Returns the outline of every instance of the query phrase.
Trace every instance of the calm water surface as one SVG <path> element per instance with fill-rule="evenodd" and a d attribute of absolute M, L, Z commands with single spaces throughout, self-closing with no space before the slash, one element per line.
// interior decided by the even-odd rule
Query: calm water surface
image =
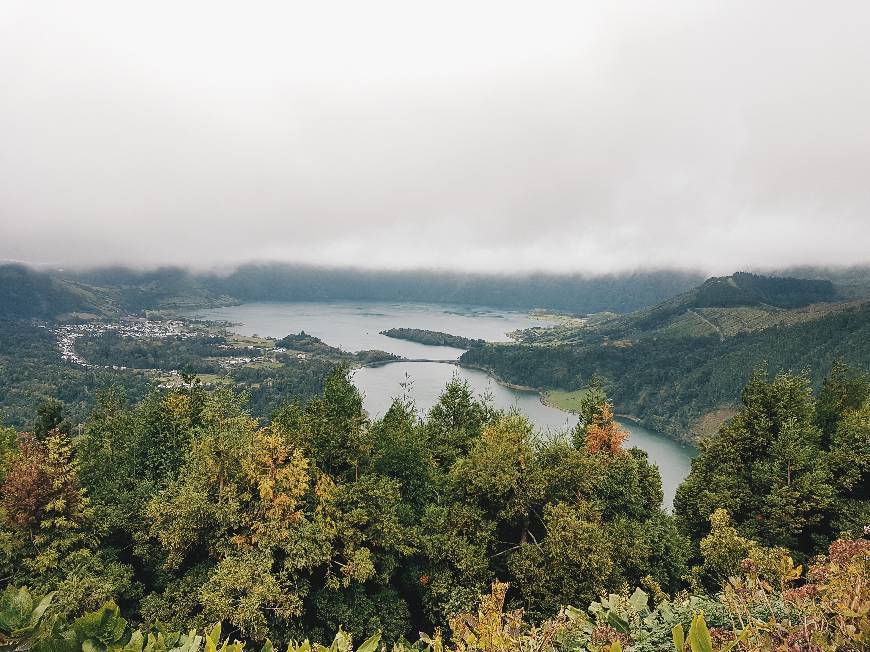
<path fill-rule="evenodd" d="M 196 312 L 197 317 L 234 322 L 233 330 L 241 334 L 280 337 L 303 330 L 329 344 L 350 351 L 381 349 L 410 359 L 455 360 L 463 353 L 461 349 L 423 345 L 379 335 L 380 330 L 396 327 L 422 328 L 491 341 L 507 340 L 507 333 L 518 329 L 553 324 L 521 313 L 464 306 L 424 304 L 323 302 L 299 302 L 295 303 L 253 303 Z M 397 362 L 378 367 L 360 368 L 353 373 L 353 381 L 363 394 L 365 409 L 376 419 L 386 411 L 394 398 L 404 393 L 401 383 L 411 382 L 409 393 L 420 412 L 424 413 L 435 404 L 446 383 L 455 375 L 464 380 L 480 395 L 489 396 L 496 407 L 504 409 L 515 407 L 527 416 L 544 435 L 565 432 L 577 423 L 576 416 L 545 405 L 536 392 L 518 390 L 501 385 L 485 372 L 437 362 Z M 670 506 L 677 487 L 688 473 L 694 450 L 628 421 L 620 421 L 629 434 L 628 445 L 645 449 L 662 474 L 665 506 Z"/>
<path fill-rule="evenodd" d="M 474 307 L 429 304 L 318 302 L 257 302 L 228 307 L 197 311 L 195 315 L 206 319 L 231 321 L 240 324 L 232 329 L 241 334 L 280 338 L 303 330 L 328 344 L 351 352 L 374 349 L 382 350 L 409 358 L 458 359 L 464 351 L 458 348 L 425 345 L 384 336 L 379 332 L 391 328 L 419 328 L 490 341 L 505 341 L 509 332 L 534 326 L 548 326 L 555 322 L 529 318 L 526 314 Z"/>

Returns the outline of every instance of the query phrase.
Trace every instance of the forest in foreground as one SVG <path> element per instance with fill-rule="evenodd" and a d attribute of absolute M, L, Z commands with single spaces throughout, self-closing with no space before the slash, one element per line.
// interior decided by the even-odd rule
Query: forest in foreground
<path fill-rule="evenodd" d="M 286 403 L 264 423 L 248 414 L 244 398 L 225 386 L 207 390 L 189 376 L 179 388 L 152 391 L 133 403 L 118 391 L 104 391 L 83 423 L 69 422 L 59 401 L 46 401 L 26 433 L 7 427 L 0 437 L 0 575 L 5 588 L 0 601 L 0 647 L 17 650 L 237 650 L 235 640 L 265 649 L 396 650 L 867 650 L 870 572 L 868 480 L 870 473 L 870 386 L 868 379 L 837 364 L 815 394 L 807 375 L 756 373 L 743 390 L 740 411 L 703 444 L 670 514 L 663 510 L 659 472 L 639 449 L 625 449 L 612 404 L 597 384 L 585 393 L 578 428 L 562 439 L 541 441 L 522 414 L 498 412 L 455 380 L 424 418 L 399 399 L 381 420 L 370 421 L 344 367 L 329 374 L 322 394 L 304 404 Z"/>

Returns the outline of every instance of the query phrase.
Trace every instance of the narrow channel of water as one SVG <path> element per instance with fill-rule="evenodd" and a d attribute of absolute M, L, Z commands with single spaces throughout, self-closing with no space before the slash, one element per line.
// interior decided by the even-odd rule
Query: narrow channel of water
<path fill-rule="evenodd" d="M 364 404 L 371 417 L 382 416 L 394 399 L 406 392 L 400 384 L 410 382 L 409 394 L 422 414 L 429 410 L 437 401 L 446 384 L 455 375 L 469 384 L 478 395 L 490 397 L 496 407 L 506 409 L 514 407 L 527 416 L 544 435 L 563 433 L 574 427 L 578 421 L 576 415 L 543 404 L 537 392 L 519 390 L 501 385 L 485 372 L 450 364 L 418 362 L 398 362 L 376 367 L 368 367 L 355 370 L 353 379 L 364 395 Z M 628 420 L 620 419 L 620 425 L 630 433 L 625 445 L 638 447 L 646 450 L 651 461 L 658 465 L 662 479 L 665 506 L 669 508 L 672 504 L 676 489 L 689 472 L 693 449 L 683 446 L 661 434 L 651 431 Z"/>
<path fill-rule="evenodd" d="M 194 316 L 212 320 L 224 320 L 237 324 L 232 330 L 241 334 L 280 337 L 303 330 L 329 344 L 350 351 L 381 349 L 410 359 L 457 360 L 463 351 L 452 347 L 429 346 L 382 336 L 380 331 L 396 327 L 420 328 L 490 341 L 504 341 L 513 330 L 553 324 L 521 313 L 475 307 L 426 304 L 327 302 L 259 302 L 198 311 Z M 501 385 L 485 372 L 437 362 L 397 362 L 378 367 L 362 368 L 354 372 L 353 381 L 364 395 L 366 410 L 375 418 L 383 414 L 394 398 L 403 394 L 402 382 L 411 381 L 410 394 L 422 414 L 437 401 L 447 382 L 455 375 L 467 381 L 477 394 L 490 396 L 495 406 L 502 409 L 516 408 L 525 414 L 543 434 L 567 431 L 576 424 L 576 416 L 543 404 L 536 392 L 519 390 Z M 620 421 L 629 434 L 627 445 L 644 449 L 658 466 L 662 476 L 665 506 L 671 506 L 676 488 L 688 473 L 694 450 L 680 445 L 663 435 L 648 430 L 628 421 Z"/>

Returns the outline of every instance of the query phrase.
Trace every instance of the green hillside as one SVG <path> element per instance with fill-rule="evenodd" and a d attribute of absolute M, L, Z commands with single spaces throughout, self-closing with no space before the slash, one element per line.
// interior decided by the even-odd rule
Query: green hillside
<path fill-rule="evenodd" d="M 94 307 L 90 297 L 87 293 L 79 292 L 76 288 L 45 273 L 36 271 L 21 265 L 0 265 L 0 318 L 50 318 L 60 313 L 89 310 Z"/>
<path fill-rule="evenodd" d="M 390 301 L 469 304 L 516 310 L 545 309 L 581 313 L 609 310 L 622 313 L 651 305 L 692 287 L 702 278 L 695 272 L 666 270 L 595 276 L 542 274 L 518 275 L 472 274 L 432 271 L 395 272 L 276 264 L 243 266 L 227 274 L 199 273 L 183 268 L 159 268 L 151 270 L 111 267 L 80 270 L 34 271 L 18 265 L 0 267 L 9 278 L 0 294 L 0 317 L 49 317 L 82 308 L 98 314 L 115 315 L 158 309 L 194 308 L 252 301 Z"/>
<path fill-rule="evenodd" d="M 465 353 L 462 363 L 483 368 L 510 382 L 546 389 L 569 391 L 583 388 L 594 373 L 603 376 L 618 405 L 646 425 L 681 440 L 694 441 L 717 426 L 739 400 L 738 388 L 743 386 L 755 368 L 766 363 L 771 371 L 812 369 L 811 382 L 817 387 L 836 359 L 843 359 L 861 371 L 870 368 L 870 303 L 866 300 L 838 301 L 836 290 L 830 282 L 764 278 L 745 273 L 709 280 L 697 288 L 659 305 L 622 316 L 592 316 L 584 325 L 527 331 L 518 343 L 493 344 Z"/>
<path fill-rule="evenodd" d="M 0 265 L 0 319 L 49 319 L 62 318 L 79 314 L 102 317 L 113 317 L 138 313 L 147 309 L 176 309 L 218 305 L 237 302 L 233 298 L 215 295 L 203 287 L 200 281 L 190 272 L 172 268 L 160 269 L 150 272 L 141 272 L 120 268 L 110 268 L 87 272 L 71 272 L 59 270 L 41 271 L 21 265 Z"/>

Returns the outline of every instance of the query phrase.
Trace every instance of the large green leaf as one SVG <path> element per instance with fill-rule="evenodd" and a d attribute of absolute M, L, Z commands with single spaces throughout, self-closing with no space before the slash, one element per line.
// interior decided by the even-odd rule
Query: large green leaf
<path fill-rule="evenodd" d="M 628 620 L 612 610 L 607 613 L 607 623 L 619 632 L 627 635 L 630 631 L 630 624 Z"/>
<path fill-rule="evenodd" d="M 41 599 L 41 600 L 31 614 L 31 625 L 36 626 L 42 618 L 45 612 L 50 606 L 55 596 L 56 592 L 51 592 Z"/>
<path fill-rule="evenodd" d="M 120 610 L 114 602 L 108 602 L 97 611 L 88 613 L 74 621 L 73 628 L 82 644 L 83 652 L 102 652 L 110 646 L 120 645 L 124 640 L 128 622 L 120 616 Z"/>
<path fill-rule="evenodd" d="M 143 633 L 139 630 L 135 630 L 132 634 L 129 641 L 124 646 L 120 652 L 142 652 L 145 641 Z"/>
<path fill-rule="evenodd" d="M 178 645 L 170 649 L 169 652 L 199 652 L 204 637 L 196 635 L 196 630 L 192 630 L 185 636 L 181 637 Z"/>
<path fill-rule="evenodd" d="M 629 603 L 636 612 L 640 613 L 644 611 L 648 608 L 648 594 L 639 588 L 636 589 L 629 599 Z"/>
<path fill-rule="evenodd" d="M 380 631 L 369 638 L 360 645 L 356 650 L 356 652 L 376 652 L 380 641 L 381 636 Z"/>
<path fill-rule="evenodd" d="M 0 599 L 0 629 L 7 633 L 12 633 L 27 627 L 31 624 L 31 615 L 34 610 L 32 596 L 26 587 L 17 588 L 9 586 L 4 591 Z"/>
<path fill-rule="evenodd" d="M 680 624 L 678 624 L 672 628 L 672 638 L 677 652 L 684 652 L 685 648 L 685 638 L 683 626 Z"/>
<path fill-rule="evenodd" d="M 712 640 L 702 612 L 694 618 L 690 627 L 688 639 L 692 652 L 713 652 Z"/>

